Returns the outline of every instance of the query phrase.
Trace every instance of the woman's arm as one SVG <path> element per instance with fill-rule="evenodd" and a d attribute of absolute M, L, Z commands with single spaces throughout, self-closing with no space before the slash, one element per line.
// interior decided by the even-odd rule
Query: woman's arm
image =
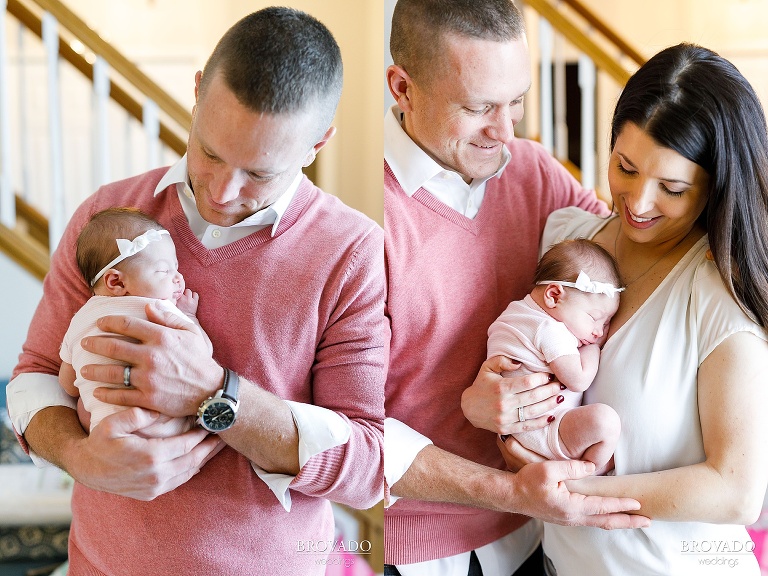
<path fill-rule="evenodd" d="M 641 502 L 639 513 L 653 519 L 679 521 L 692 521 L 749 525 L 758 519 L 768 481 L 768 451 L 764 448 L 768 433 L 768 388 L 765 384 L 765 375 L 768 371 L 768 343 L 745 331 L 729 336 L 708 356 L 699 368 L 698 381 L 699 411 L 706 459 L 702 463 L 659 472 L 613 477 L 593 477 L 568 483 L 569 490 L 587 494 L 620 496 L 634 498 Z"/>

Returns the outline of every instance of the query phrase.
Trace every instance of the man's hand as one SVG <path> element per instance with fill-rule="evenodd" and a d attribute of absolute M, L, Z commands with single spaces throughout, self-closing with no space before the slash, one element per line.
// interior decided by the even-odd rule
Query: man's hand
<path fill-rule="evenodd" d="M 515 476 L 513 502 L 515 511 L 553 523 L 568 526 L 589 526 L 607 529 L 648 527 L 651 521 L 643 516 L 626 513 L 640 508 L 640 503 L 630 498 L 623 498 L 588 496 L 571 492 L 567 489 L 565 481 L 583 478 L 594 473 L 594 463 L 580 461 L 548 461 L 524 466 Z"/>
<path fill-rule="evenodd" d="M 202 429 L 195 429 L 178 436 L 159 439 L 147 439 L 134 434 L 156 421 L 158 414 L 137 408 L 133 408 L 106 416 L 89 436 L 80 427 L 75 411 L 62 407 L 51 407 L 39 412 L 33 418 L 24 436 L 39 455 L 65 470 L 77 481 L 90 488 L 141 500 L 151 500 L 183 484 L 199 471 L 225 445 L 217 436 L 208 436 Z M 56 445 L 56 452 L 36 449 Z"/>
<path fill-rule="evenodd" d="M 502 377 L 502 373 L 518 369 L 520 365 L 503 356 L 494 356 L 484 362 L 473 384 L 462 393 L 461 405 L 465 416 L 475 427 L 489 430 L 501 434 L 509 434 L 542 428 L 548 424 L 548 414 L 558 405 L 558 398 L 562 389 L 558 382 L 550 383 L 549 374 L 541 373 L 512 377 Z M 520 423 L 517 409 L 524 405 L 525 422 Z"/>
<path fill-rule="evenodd" d="M 94 393 L 96 398 L 107 403 L 126 406 L 137 406 L 172 416 L 185 416 L 194 415 L 202 401 L 216 392 L 223 384 L 223 369 L 213 360 L 205 339 L 198 327 L 162 310 L 153 303 L 148 305 L 146 310 L 149 321 L 125 316 L 108 316 L 98 320 L 98 327 L 104 331 L 129 337 L 135 341 L 106 337 L 90 337 L 82 340 L 84 350 L 120 361 L 123 365 L 86 365 L 81 371 L 83 378 L 122 385 L 124 365 L 130 366 L 130 388 L 109 389 L 97 388 Z"/>
<path fill-rule="evenodd" d="M 565 481 L 585 477 L 594 472 L 594 463 L 578 461 L 548 461 L 526 465 L 517 474 L 484 466 L 448 452 L 433 445 L 429 445 L 420 451 L 404 475 L 391 488 L 391 494 L 405 498 L 438 502 L 447 502 L 536 517 L 555 524 L 593 526 L 607 529 L 645 527 L 651 523 L 647 517 L 627 513 L 640 508 L 640 503 L 630 498 L 586 496 L 568 491 Z"/>
<path fill-rule="evenodd" d="M 550 507 L 550 514 L 558 512 L 562 515 L 549 519 L 542 515 L 536 516 L 546 521 L 566 525 L 580 525 L 593 526 L 608 529 L 645 527 L 651 522 L 644 516 L 619 513 L 640 509 L 640 504 L 634 499 L 585 496 L 569 489 L 578 484 L 574 480 L 587 477 L 594 473 L 594 464 L 581 461 L 548 461 L 540 455 L 523 447 L 513 436 L 503 442 L 497 438 L 497 443 L 510 471 L 517 471 L 518 485 L 525 494 L 530 491 L 537 492 L 540 486 L 545 492 L 541 500 L 534 503 Z M 537 511 L 525 514 L 543 514 Z M 531 496 L 522 496 L 525 500 Z"/>

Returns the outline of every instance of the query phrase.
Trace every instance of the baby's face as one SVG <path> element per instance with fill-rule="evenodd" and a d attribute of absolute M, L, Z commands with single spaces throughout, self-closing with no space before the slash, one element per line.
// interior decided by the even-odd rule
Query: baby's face
<path fill-rule="evenodd" d="M 562 299 L 558 304 L 558 318 L 580 342 L 580 346 L 597 343 L 608 330 L 610 321 L 617 311 L 619 304 L 619 294 L 611 296 L 603 294 L 593 294 L 580 292 L 574 289 L 568 289 L 567 297 Z"/>
<path fill-rule="evenodd" d="M 183 277 L 178 270 L 178 265 L 174 243 L 166 234 L 158 241 L 150 243 L 140 252 L 124 261 L 123 270 L 123 281 L 128 295 L 171 300 L 175 304 L 184 292 L 185 286 Z"/>

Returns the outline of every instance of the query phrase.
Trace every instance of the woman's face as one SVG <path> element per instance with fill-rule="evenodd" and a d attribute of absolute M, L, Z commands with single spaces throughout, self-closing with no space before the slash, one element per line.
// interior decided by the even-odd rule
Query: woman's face
<path fill-rule="evenodd" d="M 671 241 L 679 241 L 689 233 L 706 206 L 708 194 L 709 177 L 702 167 L 690 161 L 672 149 L 661 146 L 643 130 L 633 123 L 627 122 L 618 135 L 610 160 L 608 175 L 612 198 L 622 222 L 622 232 L 635 242 L 659 244 Z"/>

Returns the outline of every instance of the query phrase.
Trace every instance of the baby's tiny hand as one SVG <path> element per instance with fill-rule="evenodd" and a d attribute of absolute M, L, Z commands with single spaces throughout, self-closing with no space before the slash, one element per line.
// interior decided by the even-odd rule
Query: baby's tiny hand
<path fill-rule="evenodd" d="M 198 293 L 194 292 L 187 288 L 177 302 L 177 308 L 187 315 L 195 316 L 198 308 L 199 298 Z"/>

